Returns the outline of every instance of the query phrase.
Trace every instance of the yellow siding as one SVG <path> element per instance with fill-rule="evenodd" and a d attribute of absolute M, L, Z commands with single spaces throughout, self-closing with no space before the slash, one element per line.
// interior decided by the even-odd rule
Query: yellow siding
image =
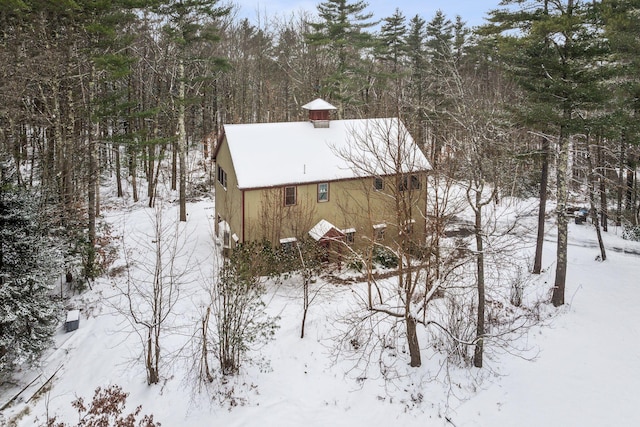
<path fill-rule="evenodd" d="M 236 233 L 241 242 L 242 240 L 242 194 L 237 185 L 237 179 L 235 171 L 228 146 L 225 138 L 216 156 L 216 161 L 215 202 L 216 213 L 215 230 L 217 236 L 222 237 L 219 231 L 219 225 L 218 220 L 226 221 L 231 226 L 231 233 Z M 220 166 L 227 173 L 227 185 L 225 189 L 217 178 L 217 166 Z"/>
<path fill-rule="evenodd" d="M 387 223 L 384 242 L 389 244 L 399 232 L 398 219 L 395 202 L 397 194 L 405 198 L 409 193 L 404 194 L 393 191 L 396 187 L 394 178 L 390 177 L 385 182 L 385 189 L 379 191 L 373 190 L 373 178 L 329 182 L 329 202 L 317 202 L 317 183 L 297 185 L 297 204 L 293 206 L 284 206 L 284 187 L 250 190 L 245 192 L 245 211 L 247 228 L 245 236 L 246 241 L 266 239 L 276 243 L 282 238 L 293 237 L 302 238 L 320 219 L 325 219 L 341 230 L 352 228 L 356 229 L 356 243 L 362 244 L 374 237 L 373 225 Z M 423 176 L 421 190 L 413 190 L 411 196 L 411 217 L 415 222 L 413 227 L 417 234 L 424 229 L 425 221 L 423 215 L 426 205 L 425 188 L 426 180 Z M 404 212 L 399 218 L 404 218 Z"/>
<path fill-rule="evenodd" d="M 237 179 L 228 147 L 224 139 L 216 157 L 216 162 L 227 174 L 227 185 L 225 189 L 218 181 L 216 168 L 215 199 L 217 218 L 228 223 L 241 242 L 268 240 L 277 245 L 281 238 L 295 237 L 299 239 L 308 235 L 308 231 L 323 218 L 339 229 L 356 229 L 355 242 L 357 246 L 365 245 L 375 237 L 374 224 L 387 224 L 384 240 L 384 244 L 392 244 L 405 226 L 398 223 L 398 218 L 404 219 L 408 217 L 414 220 L 413 227 L 415 237 L 422 236 L 425 228 L 424 214 L 426 206 L 426 173 L 420 174 L 421 189 L 408 192 L 397 192 L 398 184 L 396 177 L 385 177 L 383 191 L 378 191 L 373 188 L 373 178 L 368 178 L 329 182 L 329 200 L 325 202 L 318 202 L 318 183 L 296 185 L 297 193 L 297 203 L 293 206 L 284 206 L 284 186 L 274 188 L 239 190 L 237 186 Z M 411 212 L 398 214 L 396 200 L 407 201 Z M 216 234 L 221 238 L 218 221 L 216 221 Z"/>

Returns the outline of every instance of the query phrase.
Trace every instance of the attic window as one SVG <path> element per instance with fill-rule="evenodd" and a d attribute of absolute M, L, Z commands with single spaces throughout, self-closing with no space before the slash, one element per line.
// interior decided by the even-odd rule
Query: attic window
<path fill-rule="evenodd" d="M 419 177 L 416 175 L 411 175 L 410 178 L 411 188 L 414 189 L 420 189 L 421 187 L 421 185 Z"/>
<path fill-rule="evenodd" d="M 297 190 L 295 186 L 284 187 L 284 202 L 285 206 L 291 206 L 296 205 L 297 201 Z"/>
<path fill-rule="evenodd" d="M 217 179 L 220 184 L 226 189 L 227 187 L 227 175 L 225 171 L 219 166 L 217 168 Z"/>
<path fill-rule="evenodd" d="M 375 190 L 379 191 L 383 190 L 384 186 L 384 183 L 382 178 L 380 177 L 375 177 L 373 182 L 373 186 Z"/>
<path fill-rule="evenodd" d="M 399 185 L 399 191 L 405 191 L 408 189 L 420 189 L 421 185 L 420 180 L 418 176 L 413 174 L 409 176 L 403 176 Z"/>
<path fill-rule="evenodd" d="M 318 186 L 318 191 L 317 200 L 319 203 L 322 202 L 327 202 L 329 199 L 329 183 L 319 183 Z"/>

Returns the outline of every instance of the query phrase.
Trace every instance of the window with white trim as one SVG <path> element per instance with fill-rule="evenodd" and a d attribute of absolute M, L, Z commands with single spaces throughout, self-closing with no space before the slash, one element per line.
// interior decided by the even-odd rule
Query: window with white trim
<path fill-rule="evenodd" d="M 421 183 L 418 175 L 411 175 L 410 177 L 410 181 L 411 189 L 420 189 L 421 187 Z"/>
<path fill-rule="evenodd" d="M 384 182 L 382 178 L 380 177 L 374 177 L 373 186 L 374 190 L 381 191 L 383 190 L 384 186 Z"/>
<path fill-rule="evenodd" d="M 420 179 L 419 179 L 418 175 L 413 175 L 414 174 L 407 176 L 408 175 L 403 176 L 399 185 L 399 191 L 405 191 L 409 189 L 415 190 L 416 189 L 420 189 L 421 187 Z"/>
<path fill-rule="evenodd" d="M 284 187 L 284 202 L 285 206 L 291 206 L 296 205 L 297 201 L 297 188 L 294 186 Z"/>
<path fill-rule="evenodd" d="M 329 183 L 319 183 L 317 186 L 317 201 L 320 202 L 327 202 L 329 199 Z"/>
<path fill-rule="evenodd" d="M 374 232 L 374 237 L 375 241 L 380 241 L 384 240 L 385 230 L 386 232 L 386 227 L 387 227 L 385 223 L 380 223 L 382 224 L 377 224 L 373 226 Z"/>
<path fill-rule="evenodd" d="M 220 184 L 226 189 L 227 187 L 227 175 L 225 171 L 219 166 L 217 166 L 217 179 Z"/>
<path fill-rule="evenodd" d="M 342 232 L 345 236 L 345 243 L 349 244 L 350 245 L 354 243 L 355 241 L 355 232 L 356 232 L 355 228 L 350 228 L 342 230 Z"/>
<path fill-rule="evenodd" d="M 291 238 L 286 238 L 280 239 L 280 244 L 282 249 L 286 252 L 292 251 L 296 246 L 298 240 L 294 237 L 289 237 Z"/>

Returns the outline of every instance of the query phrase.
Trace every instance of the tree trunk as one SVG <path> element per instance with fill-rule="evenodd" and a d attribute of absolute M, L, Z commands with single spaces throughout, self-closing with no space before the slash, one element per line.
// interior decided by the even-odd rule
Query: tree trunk
<path fill-rule="evenodd" d="M 202 356 L 201 354 L 202 362 L 202 371 L 200 376 L 205 378 L 207 382 L 211 383 L 214 379 L 210 372 L 210 369 L 208 363 L 208 328 L 211 308 L 210 305 L 207 309 L 205 317 L 202 321 Z"/>
<path fill-rule="evenodd" d="M 417 323 L 415 319 L 409 311 L 405 315 L 405 321 L 407 337 L 408 344 L 410 357 L 410 367 L 421 367 L 421 359 L 420 348 L 418 339 L 417 334 Z"/>
<path fill-rule="evenodd" d="M 622 226 L 623 197 L 624 177 L 626 151 L 626 145 L 624 135 L 620 142 L 619 154 L 618 171 L 617 201 L 616 220 L 616 226 Z"/>
<path fill-rule="evenodd" d="M 208 108 L 207 87 L 206 84 L 203 88 L 203 92 L 201 106 L 202 119 L 202 123 L 203 141 L 202 139 L 203 147 L 203 153 L 204 161 L 203 163 L 206 169 L 208 166 L 207 159 L 209 159 L 209 137 L 210 133 L 209 124 Z"/>
<path fill-rule="evenodd" d="M 602 138 L 600 137 L 599 141 L 597 148 L 597 157 L 598 165 L 601 171 L 602 171 L 599 175 L 600 208 L 600 224 L 604 232 L 608 232 L 608 211 L 606 190 L 605 179 L 606 181 L 606 176 L 604 171 L 606 170 L 602 154 Z"/>
<path fill-rule="evenodd" d="M 309 281 L 305 276 L 303 286 L 303 314 L 301 324 L 301 334 L 300 338 L 303 339 L 305 334 L 305 328 L 307 315 L 309 307 Z"/>
<path fill-rule="evenodd" d="M 183 222 L 187 221 L 186 206 L 186 147 L 187 143 L 186 139 L 185 118 L 185 70 L 183 61 L 181 59 L 179 65 L 179 93 L 178 100 L 179 104 L 178 109 L 178 136 L 179 170 L 180 174 L 179 179 L 179 220 Z"/>
<path fill-rule="evenodd" d="M 171 190 L 174 191 L 177 189 L 178 165 L 178 150 L 179 152 L 178 142 L 174 142 L 171 144 L 172 148 L 172 160 L 171 171 L 172 169 L 171 176 Z"/>
<path fill-rule="evenodd" d="M 626 174 L 625 205 L 626 210 L 630 213 L 632 213 L 634 208 L 633 196 L 634 190 L 635 175 L 636 169 L 635 165 L 631 159 L 627 159 Z"/>
<path fill-rule="evenodd" d="M 85 274 L 89 279 L 94 277 L 96 231 L 96 194 L 97 172 L 97 139 L 99 135 L 99 124 L 94 116 L 94 112 L 91 104 L 95 98 L 95 71 L 92 66 L 89 84 L 89 92 L 90 96 L 88 112 L 90 125 L 90 129 L 88 137 L 89 162 L 88 163 L 88 184 L 87 188 L 88 194 L 88 233 L 87 264 L 85 267 Z"/>
<path fill-rule="evenodd" d="M 301 264 L 302 268 L 303 282 L 303 314 L 301 324 L 301 334 L 300 338 L 304 339 L 306 320 L 310 304 L 309 297 L 309 285 L 311 278 L 311 272 L 307 269 L 304 257 L 301 249 L 299 245 L 297 245 L 297 249 Z"/>
<path fill-rule="evenodd" d="M 556 210 L 558 232 L 557 243 L 557 254 L 556 271 L 552 299 L 552 304 L 557 307 L 564 304 L 565 298 L 565 287 L 566 281 L 567 259 L 568 227 L 568 220 L 566 215 L 568 187 L 567 179 L 568 157 L 568 149 L 569 143 L 568 138 L 565 134 L 566 130 L 563 128 L 560 133 L 559 144 L 559 150 L 557 166 L 557 212 Z"/>
<path fill-rule="evenodd" d="M 114 148 L 115 152 L 115 163 L 116 175 L 117 193 L 117 197 L 123 197 L 123 191 L 121 175 L 121 168 L 120 147 L 117 143 Z"/>
<path fill-rule="evenodd" d="M 132 150 L 131 154 L 132 158 L 130 162 L 131 178 L 132 194 L 134 202 L 138 202 L 139 199 L 137 181 L 137 163 L 136 158 L 137 154 L 137 150 Z"/>
<path fill-rule="evenodd" d="M 477 291 L 478 295 L 476 335 L 476 342 L 473 362 L 475 367 L 480 368 L 483 366 L 483 340 L 485 332 L 485 288 L 484 265 L 484 253 L 482 231 L 482 209 L 481 192 L 476 190 L 475 223 L 475 233 L 477 257 Z"/>
<path fill-rule="evenodd" d="M 146 365 L 148 385 L 155 384 L 159 383 L 159 377 L 158 372 L 155 367 L 156 366 L 153 360 L 153 351 L 154 347 L 153 342 L 153 332 L 152 327 L 148 327 L 147 345 L 146 352 Z"/>
<path fill-rule="evenodd" d="M 593 165 L 591 154 L 591 149 L 587 141 L 587 157 L 589 173 L 589 192 L 590 210 L 593 224 L 595 226 L 601 255 L 600 256 L 602 261 L 606 261 L 606 253 L 602 238 L 597 209 L 595 191 L 596 174 Z"/>
<path fill-rule="evenodd" d="M 96 172 L 95 195 L 95 214 L 98 218 L 101 214 L 101 209 L 100 186 L 101 167 L 104 161 L 102 157 L 103 153 L 99 148 L 100 145 L 95 141 L 96 151 Z M 99 129 L 99 122 L 95 130 L 97 133 L 95 139 L 97 142 L 100 138 Z"/>
<path fill-rule="evenodd" d="M 539 197 L 539 202 L 538 223 L 535 256 L 532 274 L 540 274 L 542 269 L 542 254 L 544 238 L 547 194 L 549 157 L 549 140 L 545 135 L 542 139 L 542 163 L 540 184 Z"/>
<path fill-rule="evenodd" d="M 148 175 L 147 177 L 148 181 L 147 185 L 148 189 L 148 207 L 153 207 L 155 199 L 155 185 L 154 174 L 155 168 L 156 148 L 156 144 L 149 144 L 147 151 L 148 153 Z M 158 164 L 158 168 L 160 168 L 160 164 Z"/>

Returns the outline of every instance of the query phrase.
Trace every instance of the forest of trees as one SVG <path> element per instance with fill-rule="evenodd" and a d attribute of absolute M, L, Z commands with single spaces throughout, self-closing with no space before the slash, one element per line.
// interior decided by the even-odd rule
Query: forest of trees
<path fill-rule="evenodd" d="M 553 305 L 563 305 L 566 275 L 567 213 L 569 194 L 578 194 L 581 205 L 589 202 L 604 232 L 611 220 L 617 225 L 636 226 L 640 211 L 636 179 L 640 106 L 640 0 L 503 0 L 504 8 L 488 12 L 488 24 L 470 29 L 460 16 L 405 16 L 400 9 L 379 21 L 365 1 L 327 0 L 318 4 L 316 13 L 300 13 L 290 16 L 260 16 L 257 22 L 235 18 L 235 9 L 215 0 L 0 0 L 0 165 L 3 171 L 0 192 L 0 237 L 25 227 L 37 228 L 43 239 L 56 237 L 59 260 L 46 274 L 65 271 L 91 279 L 100 273 L 99 223 L 101 183 L 111 178 L 115 195 L 147 200 L 152 207 L 159 182 L 164 176 L 179 195 L 181 220 L 186 220 L 186 199 L 198 190 L 191 181 L 186 159 L 189 151 L 201 150 L 206 168 L 222 124 L 304 120 L 300 106 L 320 96 L 338 107 L 338 118 L 400 117 L 433 164 L 434 173 L 492 188 L 494 201 L 506 196 L 539 197 L 541 206 L 538 245 L 542 246 L 547 193 L 557 201 L 558 249 Z M 0 243 L 0 302 L 10 290 L 16 299 L 16 283 L 38 275 L 33 271 L 19 271 L 9 257 L 20 243 L 4 238 Z M 0 337 L 1 366 L 10 366 L 12 342 Z M 0 335 L 10 334 L 11 312 L 0 309 Z M 45 325 L 53 316 L 40 306 L 33 306 Z M 542 252 L 537 250 L 533 273 L 540 273 Z M 31 224 L 16 219 L 15 209 L 23 209 Z M 39 277 L 34 286 L 46 286 Z"/>

